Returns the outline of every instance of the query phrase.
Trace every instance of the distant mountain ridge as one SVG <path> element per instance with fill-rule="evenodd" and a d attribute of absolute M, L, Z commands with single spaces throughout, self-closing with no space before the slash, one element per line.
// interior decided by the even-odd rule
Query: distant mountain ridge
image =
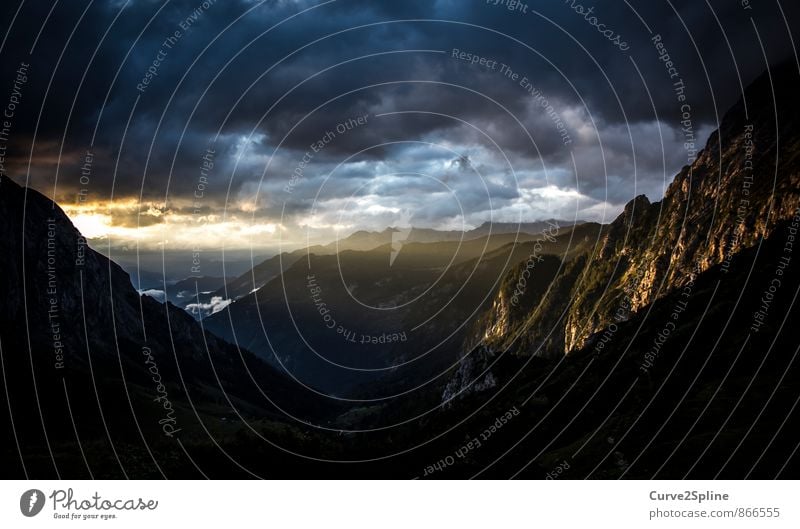
<path fill-rule="evenodd" d="M 476 228 L 464 231 L 452 230 L 440 230 L 412 227 L 407 237 L 407 242 L 431 242 L 469 240 L 492 235 L 515 234 L 539 235 L 553 225 L 565 227 L 581 225 L 586 222 L 582 220 L 574 220 L 570 221 L 553 219 L 541 220 L 543 221 L 517 223 L 511 222 L 497 222 L 487 221 Z"/>
<path fill-rule="evenodd" d="M 279 254 L 263 261 L 212 293 L 215 298 L 235 300 L 245 296 L 260 288 L 285 271 L 301 258 L 310 255 L 334 255 L 339 252 L 351 250 L 358 251 L 370 251 L 386 245 L 388 253 L 393 249 L 403 252 L 402 248 L 413 243 L 467 243 L 483 238 L 487 239 L 487 244 L 482 248 L 487 252 L 513 241 L 527 241 L 542 237 L 542 233 L 556 225 L 564 229 L 585 224 L 585 220 L 569 221 L 550 219 L 549 220 L 525 223 L 494 223 L 487 221 L 477 228 L 463 232 L 459 231 L 445 231 L 423 228 L 414 228 L 402 229 L 391 227 L 379 232 L 360 230 L 336 241 L 323 245 L 316 245 Z M 400 237 L 393 235 L 399 232 L 403 233 Z"/>

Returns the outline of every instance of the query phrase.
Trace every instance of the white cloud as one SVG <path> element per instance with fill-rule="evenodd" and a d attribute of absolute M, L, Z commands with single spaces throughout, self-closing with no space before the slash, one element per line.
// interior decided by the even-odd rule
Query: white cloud
<path fill-rule="evenodd" d="M 234 301 L 230 299 L 224 299 L 219 296 L 213 296 L 209 303 L 198 303 L 188 304 L 185 308 L 186 311 L 192 314 L 203 314 L 205 317 L 221 311 Z"/>
<path fill-rule="evenodd" d="M 143 290 L 139 291 L 140 295 L 144 295 L 152 298 L 162 303 L 166 303 L 166 294 L 164 290 L 154 289 L 149 289 L 147 290 Z"/>

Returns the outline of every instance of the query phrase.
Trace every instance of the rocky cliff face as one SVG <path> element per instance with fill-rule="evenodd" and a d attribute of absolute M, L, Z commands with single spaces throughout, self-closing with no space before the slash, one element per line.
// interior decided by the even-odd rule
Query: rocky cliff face
<path fill-rule="evenodd" d="M 476 331 L 477 335 L 484 334 L 488 345 L 496 343 L 497 331 L 522 337 L 512 344 L 507 340 L 501 344 L 518 354 L 560 355 L 585 346 L 610 324 L 625 320 L 632 314 L 668 293 L 687 284 L 698 274 L 716 265 L 725 270 L 733 256 L 771 234 L 777 223 L 793 216 L 800 205 L 800 104 L 796 96 L 800 87 L 800 80 L 794 64 L 784 64 L 761 75 L 746 91 L 743 98 L 725 114 L 718 130 L 713 133 L 695 161 L 681 170 L 669 187 L 662 201 L 652 203 L 644 196 L 637 197 L 627 204 L 623 212 L 608 228 L 598 245 L 560 271 L 549 292 L 536 303 L 510 310 L 508 292 L 500 290 L 493 304 L 494 310 L 482 318 L 485 327 Z"/>
<path fill-rule="evenodd" d="M 800 202 L 800 107 L 796 95 L 800 82 L 794 65 L 786 64 L 763 74 L 747 89 L 743 98 L 725 114 L 718 131 L 714 132 L 694 163 L 683 168 L 669 187 L 662 201 L 649 205 L 644 197 L 635 198 L 612 225 L 604 245 L 589 263 L 590 267 L 606 268 L 605 272 L 587 285 L 576 285 L 579 290 L 607 288 L 605 295 L 588 296 L 573 306 L 568 318 L 565 352 L 583 346 L 587 338 L 612 322 L 614 311 L 629 291 L 632 311 L 636 311 L 668 292 L 685 285 L 696 274 L 718 264 L 724 269 L 734 255 L 770 235 L 778 222 L 792 217 Z M 614 263 L 614 269 L 608 270 L 607 262 Z"/>

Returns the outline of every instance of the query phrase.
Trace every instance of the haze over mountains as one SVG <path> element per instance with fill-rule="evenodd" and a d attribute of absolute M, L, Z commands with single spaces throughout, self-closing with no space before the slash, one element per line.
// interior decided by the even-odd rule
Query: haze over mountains
<path fill-rule="evenodd" d="M 371 251 L 384 246 L 390 251 L 390 260 L 394 259 L 402 251 L 414 250 L 442 255 L 449 254 L 454 261 L 478 255 L 510 243 L 539 239 L 543 237 L 542 233 L 551 229 L 583 224 L 583 221 L 560 221 L 552 219 L 546 221 L 531 223 L 494 223 L 486 222 L 477 228 L 466 231 L 444 231 L 421 228 L 387 228 L 380 232 L 358 231 L 325 245 L 316 245 L 277 255 L 266 260 L 241 275 L 234 281 L 227 284 L 225 289 L 220 288 L 215 294 L 228 298 L 237 299 L 261 287 L 300 258 L 311 254 L 320 255 L 332 255 L 345 251 Z M 458 243 L 446 245 L 415 246 L 411 243 L 444 243 Z M 453 252 L 457 252 L 459 256 L 453 256 Z"/>
<path fill-rule="evenodd" d="M 269 257 L 247 271 L 229 279 L 215 276 L 186 275 L 186 271 L 195 269 L 186 265 L 186 254 L 169 258 L 165 255 L 156 262 L 142 263 L 140 259 L 126 259 L 122 266 L 131 276 L 133 285 L 142 293 L 162 302 L 167 300 L 188 311 L 196 318 L 213 314 L 225 307 L 230 301 L 238 299 L 260 288 L 304 255 L 333 255 L 344 250 L 367 251 L 388 245 L 391 249 L 390 262 L 406 247 L 406 251 L 419 251 L 444 254 L 458 248 L 459 256 L 453 258 L 453 262 L 484 253 L 506 244 L 541 238 L 543 233 L 549 230 L 583 224 L 583 221 L 569 221 L 550 219 L 545 221 L 524 223 L 494 223 L 488 221 L 476 228 L 465 231 L 446 231 L 424 228 L 387 228 L 379 233 L 361 230 L 324 245 L 314 245 Z M 225 251 L 234 264 L 218 268 L 222 272 L 231 273 L 241 268 L 244 261 L 258 262 L 258 257 L 252 254 L 243 260 L 241 251 Z M 445 247 L 415 247 L 411 243 L 436 243 L 454 242 L 459 244 Z M 164 267 L 162 272 L 148 271 L 147 266 Z"/>
<path fill-rule="evenodd" d="M 440 368 L 456 361 L 465 330 L 490 300 L 506 269 L 533 253 L 558 255 L 566 259 L 595 242 L 602 227 L 594 223 L 564 228 L 554 223 L 542 235 L 507 234 L 478 238 L 463 242 L 404 243 L 401 248 L 388 243 L 366 251 L 341 250 L 337 253 L 317 253 L 314 248 L 294 254 L 291 261 L 285 256 L 275 257 L 218 291 L 217 296 L 233 296 L 237 300 L 203 321 L 206 327 L 225 339 L 257 352 L 265 359 L 313 385 L 338 394 L 350 384 L 367 382 L 400 363 L 410 363 L 419 373 L 435 373 Z"/>
<path fill-rule="evenodd" d="M 800 83 L 795 64 L 784 64 L 761 75 L 724 117 L 695 162 L 680 171 L 659 203 L 636 196 L 612 224 L 545 222 L 517 231 L 517 226 L 483 226 L 467 234 L 426 230 L 359 232 L 337 243 L 275 256 L 211 292 L 215 280 L 202 280 L 204 295 L 222 300 L 195 320 L 185 311 L 138 294 L 121 268 L 88 247 L 60 208 L 42 195 L 4 178 L 0 184 L 0 249 L 3 256 L 0 288 L 6 295 L 0 326 L 5 392 L 13 398 L 14 429 L 3 434 L 9 473 L 47 478 L 64 474 L 95 476 L 336 476 L 342 465 L 316 459 L 364 461 L 347 470 L 356 476 L 443 477 L 502 476 L 540 477 L 565 460 L 577 477 L 728 477 L 796 475 L 798 466 L 784 456 L 796 448 L 797 336 L 788 323 L 797 318 L 796 295 L 800 286 L 794 242 L 800 223 Z M 445 470 L 426 470 L 506 414 L 512 415 L 489 443 Z"/>

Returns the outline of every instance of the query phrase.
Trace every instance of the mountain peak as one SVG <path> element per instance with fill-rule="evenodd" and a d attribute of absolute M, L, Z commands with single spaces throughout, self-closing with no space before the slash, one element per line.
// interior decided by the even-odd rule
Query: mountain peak
<path fill-rule="evenodd" d="M 635 197 L 629 201 L 626 205 L 624 209 L 624 214 L 630 216 L 634 215 L 637 210 L 642 211 L 649 207 L 651 203 L 647 196 L 642 194 Z"/>

